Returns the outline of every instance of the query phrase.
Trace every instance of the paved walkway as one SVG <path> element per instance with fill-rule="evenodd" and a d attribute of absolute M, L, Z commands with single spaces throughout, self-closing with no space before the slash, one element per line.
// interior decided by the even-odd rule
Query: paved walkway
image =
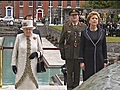
<path fill-rule="evenodd" d="M 60 51 L 58 50 L 44 50 L 44 54 L 43 54 L 45 58 L 48 65 L 48 68 L 60 68 L 65 62 L 65 61 L 61 59 Z M 50 43 L 46 38 L 42 38 L 43 48 L 57 48 L 57 47 Z"/>
<path fill-rule="evenodd" d="M 47 85 L 43 86 L 39 86 L 39 89 L 36 90 L 67 90 L 66 86 L 52 86 Z M 14 89 L 14 85 L 10 85 L 6 86 L 3 85 L 2 89 L 1 87 L 0 90 L 15 90 L 17 89 Z"/>
<path fill-rule="evenodd" d="M 44 86 L 39 86 L 39 89 L 37 90 L 67 90 L 67 86 L 56 86 L 58 85 L 53 86 L 47 85 L 42 85 Z M 1 87 L 0 90 L 17 90 L 15 89 L 14 89 L 14 85 L 3 85 L 2 89 Z M 80 86 L 82 83 L 82 81 L 80 81 Z"/>
<path fill-rule="evenodd" d="M 58 85 L 53 86 L 47 85 L 42 85 L 44 86 L 39 86 L 39 89 L 37 90 L 67 90 L 67 86 L 56 86 Z M 14 89 L 14 85 L 3 85 L 2 89 L 1 87 L 0 90 L 17 90 L 15 89 Z M 82 83 L 82 81 L 80 81 L 80 86 Z"/>

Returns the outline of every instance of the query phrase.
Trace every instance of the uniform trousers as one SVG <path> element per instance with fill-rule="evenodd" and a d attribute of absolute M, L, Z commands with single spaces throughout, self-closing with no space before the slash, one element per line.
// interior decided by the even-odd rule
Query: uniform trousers
<path fill-rule="evenodd" d="M 80 77 L 80 62 L 79 64 L 78 59 L 74 59 L 70 60 L 66 60 L 67 76 L 67 90 L 74 90 L 72 89 L 79 85 Z"/>

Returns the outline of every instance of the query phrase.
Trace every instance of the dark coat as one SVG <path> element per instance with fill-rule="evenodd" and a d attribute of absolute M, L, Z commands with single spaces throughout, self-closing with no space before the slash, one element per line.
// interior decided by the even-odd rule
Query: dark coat
<path fill-rule="evenodd" d="M 34 33 L 39 35 L 41 41 L 42 41 L 41 37 L 40 32 L 38 29 L 34 29 L 33 32 Z M 18 30 L 17 34 L 24 33 L 23 30 Z"/>
<path fill-rule="evenodd" d="M 88 29 L 90 28 L 86 28 L 86 30 L 82 31 L 81 34 L 81 41 L 80 50 L 80 54 L 79 61 L 85 63 L 85 71 L 83 71 L 83 79 L 84 81 L 94 74 L 95 73 L 102 69 L 103 67 L 104 69 L 104 63 L 107 63 L 107 52 L 106 41 L 106 37 L 105 32 L 104 30 L 99 28 L 98 31 L 99 35 L 98 33 L 99 37 L 96 43 L 95 44 L 88 33 Z"/>

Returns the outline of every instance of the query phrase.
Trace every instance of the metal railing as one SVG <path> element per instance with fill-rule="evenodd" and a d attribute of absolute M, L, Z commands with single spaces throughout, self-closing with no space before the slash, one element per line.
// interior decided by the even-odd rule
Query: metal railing
<path fill-rule="evenodd" d="M 0 40 L 1 41 L 0 44 L 0 88 L 2 88 L 2 73 L 3 61 L 3 47 L 4 37 L 1 37 Z"/>
<path fill-rule="evenodd" d="M 3 63 L 2 65 L 3 61 L 3 48 L 4 47 L 0 46 L 0 89 L 2 86 L 2 67 Z"/>
<path fill-rule="evenodd" d="M 59 48 L 43 48 L 43 50 L 59 50 Z M 3 49 L 13 49 L 15 47 L 4 47 L 3 45 Z"/>

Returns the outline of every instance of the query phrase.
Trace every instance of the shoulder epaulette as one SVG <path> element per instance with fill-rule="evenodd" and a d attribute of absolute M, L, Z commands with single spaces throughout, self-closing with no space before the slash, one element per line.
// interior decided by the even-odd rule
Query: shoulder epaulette
<path fill-rule="evenodd" d="M 64 25 L 64 31 L 66 31 L 66 25 L 70 26 L 68 25 L 73 24 L 71 22 L 67 22 L 65 23 L 64 23 L 63 27 Z"/>
<path fill-rule="evenodd" d="M 72 24 L 72 22 L 68 22 L 68 26 L 71 26 Z"/>

